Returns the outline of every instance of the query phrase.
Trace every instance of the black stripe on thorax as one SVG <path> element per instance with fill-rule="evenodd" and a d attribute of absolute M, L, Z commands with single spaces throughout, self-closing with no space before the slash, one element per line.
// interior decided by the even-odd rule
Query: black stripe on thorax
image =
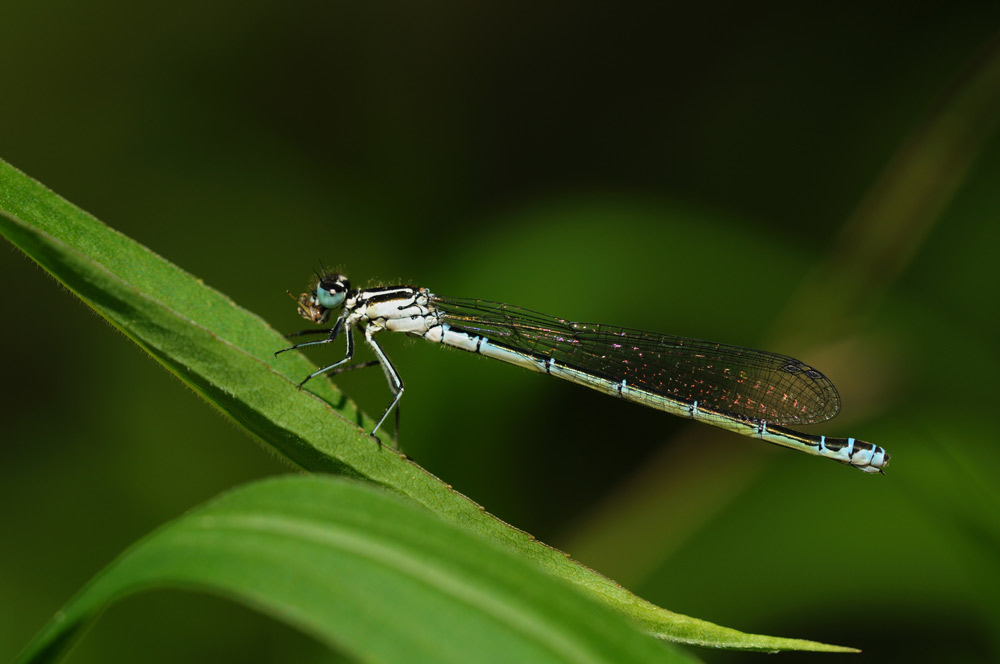
<path fill-rule="evenodd" d="M 357 292 L 359 301 L 366 304 L 379 303 L 409 298 L 417 294 L 417 289 L 410 286 L 393 286 L 389 287 L 372 288 Z"/>

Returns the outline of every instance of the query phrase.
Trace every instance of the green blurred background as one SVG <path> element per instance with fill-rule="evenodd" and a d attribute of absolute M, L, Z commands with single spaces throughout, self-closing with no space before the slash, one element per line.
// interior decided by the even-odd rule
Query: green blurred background
<path fill-rule="evenodd" d="M 877 441 L 894 455 L 887 476 L 878 477 L 706 428 L 494 362 L 400 338 L 383 341 L 407 384 L 401 442 L 409 456 L 499 517 L 555 545 L 663 607 L 743 630 L 862 647 L 847 662 L 1000 660 L 1000 450 L 995 441 L 1000 170 L 996 3 L 711 3 L 139 3 L 97 2 L 0 2 L 0 156 L 286 331 L 303 328 L 283 290 L 304 288 L 318 260 L 346 269 L 356 284 L 411 282 L 445 294 L 502 300 L 573 319 L 607 322 L 776 350 L 820 366 L 842 390 L 842 416 L 811 431 Z M 0 327 L 5 396 L 0 405 L 0 660 L 10 658 L 87 579 L 138 537 L 223 489 L 290 468 L 225 420 L 15 250 L 0 261 L 6 312 Z M 106 613 L 69 659 L 74 662 L 317 662 L 335 659 L 311 639 L 225 600 L 177 592 L 136 596 Z M 338 382 L 371 414 L 379 412 L 390 396 L 379 371 L 346 375 Z M 764 655 L 696 651 L 709 662 L 760 661 Z M 316 363 L 336 357 L 339 349 L 315 352 Z M 833 657 L 791 654 L 783 662 Z"/>

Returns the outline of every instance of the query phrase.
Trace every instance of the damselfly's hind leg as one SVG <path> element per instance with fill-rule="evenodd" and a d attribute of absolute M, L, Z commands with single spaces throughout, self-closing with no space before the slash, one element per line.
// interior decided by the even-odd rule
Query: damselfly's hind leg
<path fill-rule="evenodd" d="M 371 347 L 383 369 L 390 389 L 393 394 L 393 399 L 371 432 L 373 437 L 387 418 L 390 412 L 396 409 L 396 428 L 394 441 L 396 450 L 398 447 L 399 417 L 398 405 L 404 390 L 404 385 L 398 373 L 382 349 L 373 338 L 374 334 L 383 329 L 370 324 L 365 328 L 366 343 Z"/>
<path fill-rule="evenodd" d="M 380 364 L 378 360 L 368 360 L 370 361 L 359 362 L 342 366 L 339 366 L 329 372 L 332 375 L 337 375 L 351 371 L 375 366 Z"/>

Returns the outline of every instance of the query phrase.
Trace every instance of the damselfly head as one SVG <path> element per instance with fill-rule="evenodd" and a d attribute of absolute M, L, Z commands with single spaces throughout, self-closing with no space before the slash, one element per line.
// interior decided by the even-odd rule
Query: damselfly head
<path fill-rule="evenodd" d="M 297 302 L 299 315 L 305 319 L 318 324 L 323 324 L 328 320 L 331 311 L 338 309 L 343 305 L 347 292 L 350 288 L 349 280 L 344 276 L 336 273 L 318 277 L 315 291 L 302 293 L 297 299 L 289 293 Z"/>

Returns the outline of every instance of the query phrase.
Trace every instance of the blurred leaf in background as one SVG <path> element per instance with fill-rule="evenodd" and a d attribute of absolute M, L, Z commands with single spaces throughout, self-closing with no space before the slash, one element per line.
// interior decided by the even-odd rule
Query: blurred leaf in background
<path fill-rule="evenodd" d="M 876 478 L 723 433 L 694 430 L 684 421 L 480 359 L 391 338 L 384 343 L 405 381 L 402 445 L 415 460 L 502 518 L 569 552 L 662 606 L 742 629 L 860 646 L 863 660 L 993 661 L 1000 657 L 997 474 L 1000 462 L 990 406 L 999 359 L 996 344 L 999 153 L 993 115 L 965 115 L 955 102 L 994 53 L 1000 6 L 976 3 L 834 7 L 657 4 L 350 5 L 57 3 L 7 3 L 0 26 L 0 156 L 282 328 L 301 326 L 283 291 L 303 287 L 317 259 L 345 267 L 356 284 L 409 281 L 449 295 L 485 297 L 561 315 L 766 348 L 814 362 L 840 386 L 844 412 L 821 432 L 871 439 L 895 455 L 887 476 Z M 15 252 L 0 264 L 8 297 L 2 329 L 6 384 L 1 465 L 0 646 L 9 659 L 81 584 L 140 535 L 224 489 L 286 468 L 252 444 Z M 325 657 L 319 644 L 218 600 L 179 596 L 137 598 L 128 610 L 111 609 L 70 661 L 277 661 Z M 898 188 L 900 202 L 936 200 L 936 207 L 878 209 L 883 184 L 908 163 L 939 175 Z M 360 373 L 337 381 L 371 413 L 389 397 L 380 375 Z M 942 116 L 974 128 L 957 150 L 940 150 L 925 130 Z M 707 660 L 732 661 L 761 655 L 698 652 Z M 456 433 L 477 430 L 476 447 L 455 446 Z"/>

